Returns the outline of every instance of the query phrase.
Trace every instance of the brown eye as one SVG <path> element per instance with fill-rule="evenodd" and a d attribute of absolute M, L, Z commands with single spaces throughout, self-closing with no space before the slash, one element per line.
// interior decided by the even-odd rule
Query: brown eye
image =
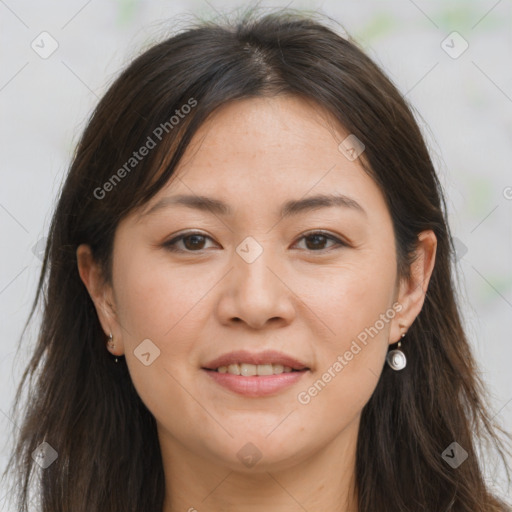
<path fill-rule="evenodd" d="M 163 244 L 165 248 L 171 251 L 178 252 L 198 252 L 206 248 L 204 246 L 207 239 L 212 239 L 207 236 L 200 233 L 185 233 Z M 182 243 L 182 247 L 179 247 L 178 243 Z"/>
<path fill-rule="evenodd" d="M 303 236 L 301 239 L 306 240 L 306 249 L 316 252 L 329 249 L 338 246 L 346 246 L 346 244 L 338 238 L 328 234 L 321 232 L 314 232 Z M 335 244 L 326 248 L 325 244 L 330 241 Z"/>
<path fill-rule="evenodd" d="M 328 240 L 326 236 L 322 235 L 314 234 L 316 235 L 310 235 L 306 237 L 305 236 L 306 241 L 306 245 L 308 249 L 313 249 L 311 250 L 320 249 L 324 249 L 325 244 Z M 312 243 L 308 244 L 308 241 Z"/>
<path fill-rule="evenodd" d="M 193 234 L 195 235 L 189 235 L 182 238 L 185 247 L 189 250 L 191 250 L 202 249 L 204 245 L 205 240 L 205 237 L 201 235 Z"/>

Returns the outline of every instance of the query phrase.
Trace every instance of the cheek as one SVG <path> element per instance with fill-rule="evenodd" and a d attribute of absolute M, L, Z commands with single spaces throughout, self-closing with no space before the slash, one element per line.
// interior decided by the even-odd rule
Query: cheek
<path fill-rule="evenodd" d="M 176 434 L 185 439 L 190 429 L 189 418 L 200 418 L 205 423 L 208 419 L 187 392 L 191 388 L 189 376 L 193 365 L 190 359 L 199 327 L 198 316 L 201 311 L 201 299 L 212 284 L 207 279 L 201 282 L 192 270 L 181 272 L 167 264 L 153 260 L 147 265 L 148 258 L 133 251 L 128 258 L 118 258 L 115 277 L 118 317 L 123 329 L 123 339 L 126 362 L 133 384 L 140 398 L 159 423 L 172 424 Z M 141 341 L 152 340 L 144 352 L 149 354 L 150 364 L 146 365 L 140 357 Z M 171 411 L 180 411 L 179 421 L 171 420 L 173 416 Z"/>
<path fill-rule="evenodd" d="M 348 350 L 351 340 L 375 326 L 380 333 L 374 337 L 385 338 L 389 328 L 389 322 L 396 312 L 392 309 L 394 285 L 396 277 L 394 253 L 388 248 L 356 251 L 349 256 L 344 264 L 328 270 L 327 274 L 323 276 L 317 272 L 303 288 L 309 290 L 306 301 L 327 329 L 331 350 Z M 384 322 L 380 319 L 388 315 Z"/>
<path fill-rule="evenodd" d="M 325 279 L 328 286 L 319 289 L 319 293 L 308 297 L 310 307 L 328 328 L 326 338 L 318 340 L 318 368 L 310 386 L 301 389 L 302 395 L 296 397 L 301 407 L 305 407 L 305 414 L 313 416 L 319 414 L 334 425 L 356 416 L 369 399 L 376 386 L 382 370 L 388 346 L 388 335 L 391 322 L 396 313 L 392 306 L 393 288 L 395 277 L 395 263 L 394 254 L 388 250 L 388 254 L 381 252 L 382 258 L 373 252 L 354 260 Z"/>
<path fill-rule="evenodd" d="M 170 375 L 178 377 L 188 371 L 189 357 L 198 330 L 197 316 L 200 309 L 200 300 L 206 291 L 207 283 L 199 283 L 197 278 L 190 272 L 181 272 L 157 258 L 152 258 L 150 264 L 148 255 L 134 249 L 127 258 L 120 254 L 117 259 L 113 277 L 116 293 L 117 317 L 122 330 L 125 356 L 134 385 L 145 403 L 151 402 L 152 396 L 165 396 L 173 386 L 174 381 Z M 149 356 L 144 359 L 141 355 L 149 352 Z M 153 361 L 147 366 L 143 363 Z"/>
<path fill-rule="evenodd" d="M 335 334 L 318 341 L 318 367 L 309 382 L 299 390 L 296 400 L 307 419 L 322 418 L 322 427 L 333 435 L 357 417 L 375 390 L 383 368 L 388 347 L 388 335 L 390 324 L 395 312 L 389 305 L 389 288 L 370 286 L 366 293 L 362 293 L 359 284 L 357 290 L 350 298 L 348 293 L 335 304 L 333 296 L 329 307 L 323 310 L 326 320 Z"/>
<path fill-rule="evenodd" d="M 361 412 L 373 393 L 378 383 L 378 374 L 374 375 L 365 364 L 362 364 L 362 359 L 355 359 L 337 373 L 332 366 L 330 371 L 318 375 L 317 379 L 312 381 L 310 387 L 305 387 L 297 397 L 298 408 L 297 412 L 302 424 L 318 423 L 319 432 L 323 432 L 322 437 L 332 437 L 338 434 L 359 417 Z"/>
<path fill-rule="evenodd" d="M 165 340 L 176 338 L 179 329 L 179 339 L 188 337 L 183 331 L 192 326 L 188 319 L 191 315 L 196 317 L 201 310 L 201 299 L 214 283 L 212 276 L 196 271 L 191 267 L 183 266 L 179 268 L 163 258 L 151 256 L 142 252 L 132 252 L 129 258 L 119 258 L 117 262 L 117 272 L 115 276 L 116 300 L 118 307 L 118 317 L 128 333 L 128 343 L 140 343 L 141 339 L 150 338 L 160 345 L 161 350 L 166 349 Z"/>

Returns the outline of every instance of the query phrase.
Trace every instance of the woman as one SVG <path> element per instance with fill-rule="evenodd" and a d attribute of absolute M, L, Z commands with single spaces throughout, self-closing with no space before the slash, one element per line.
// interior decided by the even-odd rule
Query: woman
<path fill-rule="evenodd" d="M 81 139 L 54 214 L 34 308 L 41 293 L 45 296 L 43 321 L 37 347 L 19 389 L 18 398 L 28 376 L 35 379 L 11 461 L 21 478 L 17 504 L 24 511 L 31 474 L 40 478 L 40 511 L 278 511 L 307 510 L 364 512 L 505 511 L 508 506 L 488 490 L 477 452 L 481 440 L 491 441 L 504 460 L 506 452 L 484 404 L 483 393 L 456 303 L 451 271 L 452 245 L 442 190 L 419 129 L 403 98 L 380 69 L 353 43 L 305 13 L 284 11 L 259 17 L 250 11 L 235 24 L 201 23 L 150 48 L 130 64 L 101 99 Z"/>

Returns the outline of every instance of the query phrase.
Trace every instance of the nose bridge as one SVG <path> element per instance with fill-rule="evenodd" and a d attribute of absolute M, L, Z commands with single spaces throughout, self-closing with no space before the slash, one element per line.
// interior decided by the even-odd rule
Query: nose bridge
<path fill-rule="evenodd" d="M 236 248 L 234 257 L 234 261 L 236 280 L 242 290 L 252 291 L 261 295 L 268 295 L 268 299 L 279 287 L 278 279 L 270 269 L 275 268 L 274 272 L 278 271 L 277 268 L 279 267 L 277 255 L 272 252 L 270 241 L 270 237 L 259 237 L 259 240 L 252 236 L 247 236 Z"/>
<path fill-rule="evenodd" d="M 290 320 L 294 312 L 293 302 L 290 289 L 283 283 L 283 279 L 280 275 L 282 267 L 279 256 L 273 253 L 271 248 L 270 237 L 257 239 L 249 235 L 237 246 L 233 255 L 233 267 L 229 284 L 230 291 L 226 296 L 222 311 L 224 316 L 231 318 L 239 318 L 254 327 L 264 325 L 266 321 L 272 318 L 278 318 Z"/>

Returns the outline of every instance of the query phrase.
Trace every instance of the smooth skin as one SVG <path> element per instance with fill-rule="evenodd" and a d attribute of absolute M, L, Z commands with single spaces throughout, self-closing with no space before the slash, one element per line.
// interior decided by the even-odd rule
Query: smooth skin
<path fill-rule="evenodd" d="M 191 511 L 286 512 L 309 510 L 357 512 L 354 482 L 356 445 L 361 411 L 375 389 L 390 345 L 400 340 L 422 309 L 435 258 L 437 242 L 432 230 L 420 233 L 411 281 L 397 281 L 393 224 L 380 189 L 363 170 L 358 159 L 350 161 L 337 147 L 347 134 L 319 106 L 294 96 L 243 99 L 224 105 L 202 125 L 189 146 L 173 179 L 140 211 L 134 211 L 119 224 L 114 238 L 112 287 L 104 283 L 87 244 L 77 248 L 78 269 L 106 334 L 112 332 L 115 346 L 111 353 L 124 356 L 138 394 L 156 419 L 166 479 L 166 495 L 163 512 Z M 270 397 L 244 397 L 217 385 L 201 367 L 218 355 L 241 349 L 256 352 L 274 348 L 301 360 L 310 368 L 298 383 Z M 296 396 L 311 387 L 334 362 L 349 349 L 354 339 L 389 310 L 396 314 L 308 404 L 301 404 Z M 366 213 L 347 207 L 321 207 L 280 219 L 279 212 L 284 202 L 334 192 L 349 196 L 363 207 Z M 205 195 L 228 203 L 233 213 L 225 215 L 174 204 L 141 216 L 162 198 L 180 194 Z M 133 351 L 147 338 L 161 351 L 159 357 L 146 367 Z M 235 249 L 250 235 L 264 251 L 250 264 Z M 250 442 L 261 459 L 250 468 L 236 454 Z M 174 253 L 164 243 L 189 230 L 206 236 L 177 241 Z M 309 236 L 321 229 L 347 244 Z M 397 300 L 402 307 L 398 313 L 392 307 Z"/>

